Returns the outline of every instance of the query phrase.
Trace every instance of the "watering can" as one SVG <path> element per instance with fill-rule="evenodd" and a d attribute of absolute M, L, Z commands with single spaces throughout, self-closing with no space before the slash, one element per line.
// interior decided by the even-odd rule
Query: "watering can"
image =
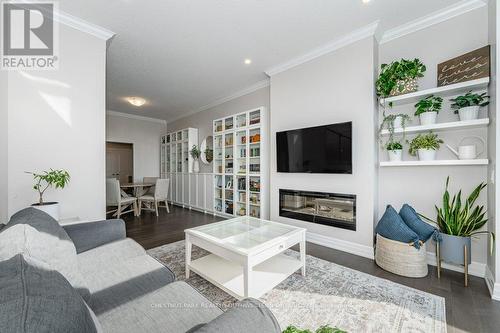
<path fill-rule="evenodd" d="M 458 157 L 459 160 L 475 159 L 480 155 L 482 154 L 486 145 L 485 141 L 480 137 L 474 136 L 469 136 L 471 137 L 466 137 L 461 140 L 457 149 L 458 150 L 456 150 L 450 146 L 451 145 L 446 144 L 447 148 Z M 477 152 L 476 145 L 473 144 L 469 145 L 464 145 L 463 142 L 467 139 L 472 139 L 477 139 L 482 142 L 482 147 L 479 152 Z"/>

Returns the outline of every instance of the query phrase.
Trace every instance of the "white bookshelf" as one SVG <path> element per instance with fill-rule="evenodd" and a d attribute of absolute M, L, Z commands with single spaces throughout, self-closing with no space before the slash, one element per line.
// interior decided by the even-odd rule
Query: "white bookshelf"
<path fill-rule="evenodd" d="M 255 109 L 219 119 L 213 120 L 214 154 L 213 166 L 214 180 L 214 210 L 216 214 L 227 216 L 241 216 L 248 215 L 258 217 L 265 216 L 267 208 L 264 188 L 267 180 L 267 131 L 267 116 L 265 107 Z"/>
<path fill-rule="evenodd" d="M 422 161 L 414 160 L 410 161 L 406 161 L 392 162 L 388 161 L 384 162 L 380 162 L 380 167 L 394 167 L 417 166 L 443 166 L 460 165 L 464 166 L 469 165 L 469 166 L 476 165 L 488 165 L 488 159 L 473 159 L 471 160 L 444 160 Z"/>
<path fill-rule="evenodd" d="M 489 118 L 480 119 L 465 121 L 459 121 L 442 123 L 438 123 L 430 125 L 426 125 L 410 126 L 405 128 L 404 132 L 408 134 L 415 133 L 432 131 L 437 132 L 449 130 L 454 130 L 469 129 L 485 127 L 489 126 Z M 394 134 L 402 134 L 404 129 L 399 128 L 394 130 Z M 389 131 L 386 129 L 382 130 L 380 134 L 385 136 L 389 135 Z"/>
<path fill-rule="evenodd" d="M 397 96 L 385 98 L 380 100 L 380 104 L 383 105 L 392 102 L 394 106 L 399 105 L 416 103 L 421 99 L 431 95 L 436 95 L 444 97 L 462 94 L 467 92 L 471 90 L 476 90 L 487 89 L 490 79 L 488 78 L 480 78 L 482 79 L 473 80 L 450 85 L 439 87 L 427 89 L 415 92 Z"/>

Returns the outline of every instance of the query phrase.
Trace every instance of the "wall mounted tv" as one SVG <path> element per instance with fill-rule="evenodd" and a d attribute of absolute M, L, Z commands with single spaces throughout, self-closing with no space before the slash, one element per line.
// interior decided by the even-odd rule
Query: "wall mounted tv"
<path fill-rule="evenodd" d="M 322 126 L 285 131 L 276 133 L 277 151 L 277 171 L 285 173 L 331 173 L 352 174 L 352 122 L 346 122 Z"/>

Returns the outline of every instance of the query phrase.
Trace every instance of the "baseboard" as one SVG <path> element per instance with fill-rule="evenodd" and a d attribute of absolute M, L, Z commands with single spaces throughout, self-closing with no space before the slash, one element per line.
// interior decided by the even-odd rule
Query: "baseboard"
<path fill-rule="evenodd" d="M 469 275 L 477 276 L 478 277 L 485 278 L 486 274 L 486 264 L 472 261 L 468 267 L 469 271 Z M 463 273 L 465 268 L 462 266 L 449 264 L 442 261 L 441 267 L 445 269 Z M 433 266 L 437 266 L 437 262 L 435 253 L 427 252 L 427 263 Z"/>
<path fill-rule="evenodd" d="M 372 247 L 334 238 L 315 233 L 307 232 L 306 238 L 308 242 L 309 242 L 327 247 L 346 252 L 352 254 L 364 257 L 371 259 L 374 259 L 374 251 L 373 247 Z"/>
<path fill-rule="evenodd" d="M 500 283 L 496 283 L 493 275 L 491 271 L 487 265 L 485 274 L 486 272 L 485 280 L 490 293 L 492 299 L 499 301 L 500 301 Z"/>

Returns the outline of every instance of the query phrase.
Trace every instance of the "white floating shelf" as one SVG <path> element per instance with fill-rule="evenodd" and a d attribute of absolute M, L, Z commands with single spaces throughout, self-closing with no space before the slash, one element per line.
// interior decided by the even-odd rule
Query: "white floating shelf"
<path fill-rule="evenodd" d="M 479 119 L 467 121 L 461 121 L 442 123 L 438 123 L 430 125 L 423 125 L 406 127 L 405 132 L 408 133 L 414 133 L 432 131 L 437 132 L 449 130 L 469 129 L 483 127 L 487 127 L 489 123 L 489 118 L 482 118 L 484 119 Z M 403 128 L 399 128 L 394 130 L 395 134 L 403 133 Z M 380 135 L 389 135 L 389 130 L 382 130 Z"/>
<path fill-rule="evenodd" d="M 392 97 L 389 97 L 385 99 L 380 99 L 380 104 L 383 105 L 385 101 L 386 105 L 391 102 L 395 105 L 409 104 L 418 102 L 421 99 L 426 97 L 430 95 L 438 95 L 442 97 L 456 95 L 468 92 L 470 90 L 478 90 L 487 88 L 490 80 L 489 78 L 480 78 L 482 79 L 473 80 L 450 85 L 428 89 L 406 94 Z"/>
<path fill-rule="evenodd" d="M 445 160 L 423 161 L 411 161 L 389 162 L 391 161 L 380 162 L 380 167 L 394 167 L 417 166 L 439 166 L 462 165 L 488 165 L 488 159 L 475 159 L 471 160 Z"/>

